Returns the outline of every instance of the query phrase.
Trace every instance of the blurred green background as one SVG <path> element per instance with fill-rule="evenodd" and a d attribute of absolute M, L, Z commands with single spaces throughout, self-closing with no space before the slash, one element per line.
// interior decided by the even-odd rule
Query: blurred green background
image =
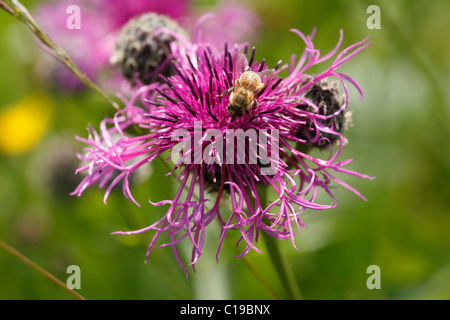
<path fill-rule="evenodd" d="M 340 28 L 344 31 L 344 48 L 369 36 L 373 44 L 339 69 L 359 83 L 365 93 L 361 102 L 355 89 L 350 90 L 350 108 L 353 112 L 353 126 L 346 133 L 349 143 L 343 150 L 340 159 L 354 158 L 347 168 L 375 177 L 373 181 L 349 177 L 343 179 L 362 193 L 369 201 L 364 201 L 342 187 L 337 187 L 334 192 L 339 204 L 335 210 L 303 213 L 303 220 L 308 226 L 296 239 L 297 251 L 287 242 L 280 242 L 281 250 L 287 257 L 305 299 L 450 299 L 450 150 L 449 146 L 450 108 L 449 98 L 450 42 L 448 37 L 450 5 L 449 1 L 333 1 L 261 0 L 247 3 L 259 14 L 262 21 L 260 36 L 252 42 L 257 48 L 257 57 L 273 65 L 280 59 L 287 61 L 292 53 L 300 54 L 304 47 L 300 39 L 288 30 L 294 27 L 307 34 L 316 26 L 315 46 L 323 52 L 331 50 L 337 42 Z M 96 128 L 105 115 L 112 115 L 112 108 L 94 93 L 65 94 L 49 89 L 37 79 L 33 70 L 38 53 L 33 36 L 24 26 L 4 12 L 0 12 L 0 119 L 2 135 L 0 161 L 0 238 L 65 282 L 69 264 L 81 267 L 81 289 L 76 291 L 88 299 L 272 299 L 270 295 L 245 262 L 253 264 L 275 292 L 283 299 L 285 295 L 267 253 L 250 252 L 245 260 L 232 257 L 236 254 L 229 241 L 223 244 L 218 265 L 214 259 L 219 235 L 217 225 L 210 225 L 203 255 L 197 264 L 195 274 L 190 268 L 188 279 L 173 258 L 170 248 L 155 249 L 145 265 L 145 253 L 152 234 L 125 236 L 110 235 L 112 231 L 140 228 L 156 221 L 166 207 L 153 207 L 146 201 L 150 195 L 153 201 L 165 199 L 175 188 L 173 180 L 164 177 L 165 169 L 157 163 L 142 174 L 148 178 L 138 182 L 132 193 L 141 204 L 140 208 L 124 199 L 120 191 L 111 193 L 106 206 L 102 203 L 103 191 L 93 187 L 86 191 L 81 198 L 69 196 L 80 177 L 72 177 L 76 153 L 82 146 L 73 136 L 87 136 L 85 128 L 91 122 Z M 0 299 L 74 299 L 69 294 L 17 259 L 0 249 Z M 374 4 L 381 8 L 381 29 L 368 30 L 366 8 Z M 381 274 L 381 289 L 369 290 L 366 285 L 369 265 L 379 265 Z M 209 7 L 214 1 L 195 1 L 196 6 Z M 39 1 L 22 1 L 32 9 Z M 189 258 L 189 250 L 180 249 L 186 262 Z M 21 137 L 28 132 L 33 132 L 31 140 Z M 14 115 L 23 120 L 14 126 Z M 11 147 L 4 139 L 16 141 Z M 264 240 L 258 246 L 264 251 Z"/>

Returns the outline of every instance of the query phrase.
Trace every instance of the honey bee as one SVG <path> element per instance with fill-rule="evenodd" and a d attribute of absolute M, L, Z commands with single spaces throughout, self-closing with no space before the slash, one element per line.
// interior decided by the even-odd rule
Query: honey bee
<path fill-rule="evenodd" d="M 230 94 L 228 106 L 226 108 L 228 114 L 235 118 L 242 117 L 244 112 L 249 116 L 249 110 L 258 104 L 255 96 L 266 86 L 262 81 L 260 76 L 257 72 L 247 70 L 242 72 L 238 79 L 235 80 L 234 86 L 228 89 L 219 96 L 220 97 Z M 241 64 L 241 66 L 236 66 L 234 70 L 245 69 L 247 64 L 247 58 L 243 55 L 238 55 L 236 64 Z"/>
<path fill-rule="evenodd" d="M 234 117 L 242 117 L 244 112 L 247 114 L 249 114 L 248 110 L 252 108 L 257 102 L 255 96 L 264 86 L 259 75 L 255 72 L 251 71 L 246 71 L 242 73 L 239 79 L 236 79 L 235 86 L 228 89 L 220 95 L 220 98 L 230 93 L 229 104 L 226 108 L 227 112 Z"/>

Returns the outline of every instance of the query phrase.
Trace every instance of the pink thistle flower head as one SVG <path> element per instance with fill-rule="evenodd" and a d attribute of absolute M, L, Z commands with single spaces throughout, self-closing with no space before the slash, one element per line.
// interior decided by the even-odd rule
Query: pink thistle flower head
<path fill-rule="evenodd" d="M 151 230 L 156 231 L 147 253 L 147 259 L 161 233 L 166 233 L 170 240 L 161 246 L 171 246 L 179 265 L 187 272 L 177 252 L 177 244 L 187 237 L 192 243 L 191 265 L 195 265 L 202 252 L 207 225 L 217 219 L 222 227 L 218 241 L 217 258 L 226 233 L 231 229 L 237 230 L 241 236 L 238 242 L 244 246 L 241 256 L 252 250 L 259 252 L 257 242 L 261 231 L 280 239 L 290 240 L 295 248 L 294 239 L 303 224 L 299 215 L 307 210 L 322 210 L 334 208 L 337 204 L 330 187 L 337 182 L 365 199 L 360 193 L 335 176 L 335 172 L 366 178 L 371 178 L 344 168 L 351 160 L 338 160 L 344 141 L 342 134 L 342 115 L 349 103 L 347 84 L 353 85 L 361 93 L 360 87 L 348 76 L 338 72 L 338 67 L 369 45 L 366 39 L 338 53 L 343 38 L 342 31 L 336 48 L 323 56 L 313 45 L 313 35 L 307 36 L 296 30 L 292 30 L 306 43 L 306 49 L 298 59 L 286 64 L 279 63 L 269 69 L 264 60 L 256 61 L 254 47 L 251 51 L 246 44 L 219 49 L 204 43 L 171 42 L 171 51 L 176 58 L 173 63 L 176 73 L 169 77 L 161 76 L 162 84 L 155 83 L 139 88 L 123 110 L 119 111 L 113 119 L 106 119 L 101 123 L 100 134 L 91 128 L 88 139 L 80 139 L 89 146 L 80 158 L 88 164 L 78 170 L 88 173 L 74 193 L 79 196 L 88 187 L 96 183 L 106 188 L 105 201 L 112 188 L 121 181 L 125 197 L 133 201 L 129 183 L 130 176 L 136 169 L 168 151 L 172 156 L 165 160 L 174 165 L 171 174 L 179 181 L 180 187 L 174 198 L 151 204 L 155 206 L 168 206 L 165 216 L 151 225 L 136 231 L 120 231 L 115 234 L 135 234 Z M 323 147 L 329 145 L 330 154 L 324 159 L 311 156 L 304 150 L 313 147 Z M 336 56 L 322 74 L 312 75 L 307 73 L 309 68 Z M 333 77 L 344 89 L 344 98 L 336 98 L 335 87 L 327 85 Z M 267 203 L 260 199 L 261 189 L 272 189 L 276 196 Z M 126 131 L 135 124 L 146 132 L 142 135 L 131 135 Z M 329 203 L 317 203 L 318 192 L 329 194 Z M 284 79 L 281 72 L 288 72 Z"/>

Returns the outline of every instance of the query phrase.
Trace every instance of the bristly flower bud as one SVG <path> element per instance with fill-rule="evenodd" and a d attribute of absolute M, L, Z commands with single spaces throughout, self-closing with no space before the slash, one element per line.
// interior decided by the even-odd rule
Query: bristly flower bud
<path fill-rule="evenodd" d="M 339 94 L 338 86 L 336 82 L 325 79 L 314 83 L 306 93 L 305 98 L 309 100 L 312 104 L 300 104 L 298 108 L 325 117 L 322 119 L 317 119 L 314 121 L 307 121 L 305 125 L 298 129 L 296 136 L 306 141 L 302 146 L 309 150 L 310 148 L 315 147 L 323 149 L 337 141 L 342 133 L 351 123 L 351 113 L 344 108 L 345 99 L 344 95 Z M 315 121 L 319 121 L 323 125 L 328 128 L 330 132 L 323 130 L 318 130 Z"/>
<path fill-rule="evenodd" d="M 110 60 L 111 63 L 118 66 L 123 76 L 133 84 L 138 80 L 143 84 L 149 84 L 160 80 L 159 73 L 167 77 L 174 74 L 174 68 L 171 64 L 171 54 L 170 43 L 176 40 L 173 35 L 166 32 L 154 32 L 162 28 L 172 31 L 185 38 L 187 38 L 186 32 L 173 20 L 166 16 L 153 13 L 147 13 L 130 20 L 121 30 L 117 38 L 114 52 Z"/>

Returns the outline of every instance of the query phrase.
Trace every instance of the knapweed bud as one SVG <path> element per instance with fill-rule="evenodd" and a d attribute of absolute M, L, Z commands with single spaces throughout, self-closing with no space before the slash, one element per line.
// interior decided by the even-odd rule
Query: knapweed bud
<path fill-rule="evenodd" d="M 130 20 L 121 30 L 116 40 L 114 52 L 110 60 L 111 63 L 119 67 L 123 76 L 133 84 L 138 80 L 143 84 L 148 84 L 159 80 L 158 73 L 167 77 L 173 74 L 174 69 L 170 61 L 171 50 L 170 43 L 176 39 L 172 33 L 166 32 L 168 30 L 182 37 L 187 38 L 186 32 L 173 20 L 166 16 L 153 13 L 146 13 Z M 166 31 L 156 32 L 160 28 L 168 29 Z"/>
<path fill-rule="evenodd" d="M 313 121 L 308 121 L 306 127 L 300 128 L 297 132 L 297 137 L 306 140 L 305 146 L 308 150 L 313 147 L 318 147 L 322 149 L 335 142 L 339 139 L 339 135 L 351 124 L 351 113 L 343 109 L 339 111 L 342 107 L 345 101 L 344 96 L 339 94 L 337 83 L 324 79 L 313 84 L 310 89 L 306 92 L 305 97 L 313 103 L 315 107 L 306 104 L 297 106 L 306 111 L 327 117 L 335 114 L 334 116 L 323 119 L 315 119 L 337 134 L 325 132 L 317 128 Z"/>

